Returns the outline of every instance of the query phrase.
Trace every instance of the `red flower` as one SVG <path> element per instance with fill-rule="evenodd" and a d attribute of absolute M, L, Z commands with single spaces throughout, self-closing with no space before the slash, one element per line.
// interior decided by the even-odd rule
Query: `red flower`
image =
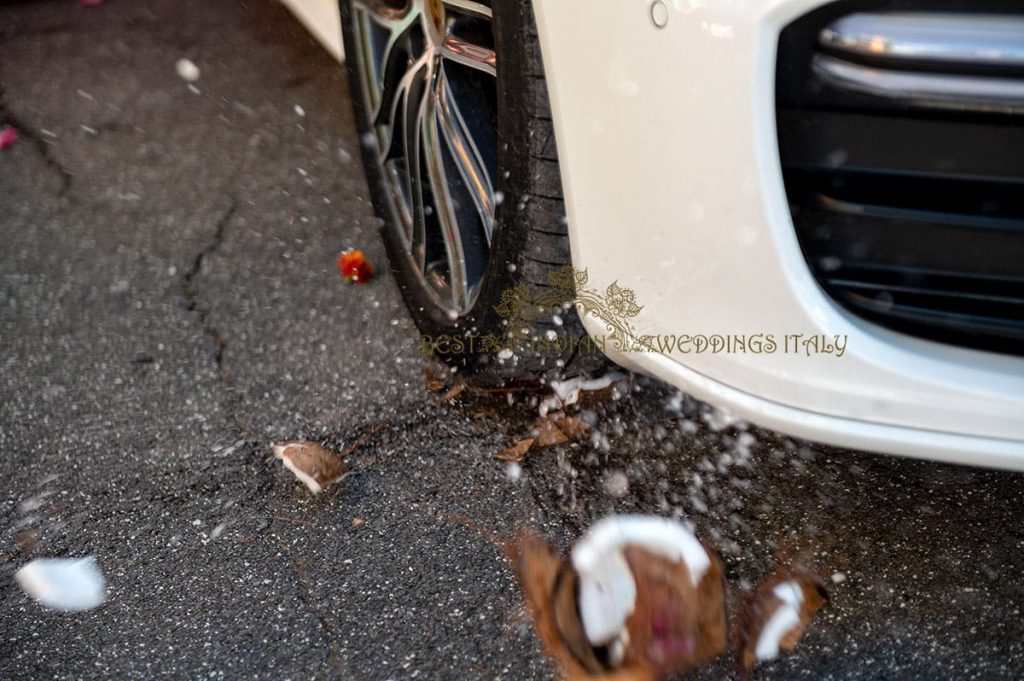
<path fill-rule="evenodd" d="M 11 126 L 4 126 L 0 131 L 0 151 L 9 147 L 14 143 L 18 136 L 17 130 Z"/>
<path fill-rule="evenodd" d="M 362 251 L 357 250 L 342 252 L 337 261 L 338 267 L 342 275 L 348 283 L 364 284 L 368 283 L 372 278 L 374 272 L 371 263 L 367 260 Z"/>

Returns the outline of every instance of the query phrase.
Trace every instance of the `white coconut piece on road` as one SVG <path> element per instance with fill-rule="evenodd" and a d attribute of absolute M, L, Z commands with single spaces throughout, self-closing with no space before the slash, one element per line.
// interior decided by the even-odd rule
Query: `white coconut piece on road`
<path fill-rule="evenodd" d="M 95 608 L 104 602 L 106 594 L 106 582 L 93 556 L 79 559 L 61 558 L 41 558 L 32 560 L 15 573 L 15 580 L 29 596 L 46 607 L 64 611 L 81 611 Z"/>

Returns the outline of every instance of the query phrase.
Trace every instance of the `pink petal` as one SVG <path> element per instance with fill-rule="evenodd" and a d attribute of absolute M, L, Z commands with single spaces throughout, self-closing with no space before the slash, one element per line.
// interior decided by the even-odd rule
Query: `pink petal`
<path fill-rule="evenodd" d="M 14 143 L 18 136 L 17 130 L 11 126 L 5 126 L 0 132 L 0 151 L 9 147 Z"/>

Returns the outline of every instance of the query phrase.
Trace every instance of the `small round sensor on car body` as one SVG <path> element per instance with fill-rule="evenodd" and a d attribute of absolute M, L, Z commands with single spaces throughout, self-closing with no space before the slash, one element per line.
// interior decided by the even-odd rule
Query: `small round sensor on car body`
<path fill-rule="evenodd" d="M 650 7 L 650 14 L 652 21 L 657 28 L 662 29 L 666 27 L 669 20 L 669 9 L 663 0 L 655 0 Z"/>

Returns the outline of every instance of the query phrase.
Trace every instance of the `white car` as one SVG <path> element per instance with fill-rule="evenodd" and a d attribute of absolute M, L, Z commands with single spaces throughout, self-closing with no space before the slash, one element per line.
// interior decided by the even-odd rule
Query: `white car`
<path fill-rule="evenodd" d="M 368 179 L 396 273 L 426 346 L 482 381 L 590 371 L 601 362 L 601 350 L 618 364 L 663 378 L 695 396 L 751 422 L 824 443 L 931 459 L 1024 470 L 1024 40 L 1024 15 L 1018 2 L 740 0 L 340 0 L 340 17 L 333 0 L 288 0 L 337 55 L 346 52 Z"/>

